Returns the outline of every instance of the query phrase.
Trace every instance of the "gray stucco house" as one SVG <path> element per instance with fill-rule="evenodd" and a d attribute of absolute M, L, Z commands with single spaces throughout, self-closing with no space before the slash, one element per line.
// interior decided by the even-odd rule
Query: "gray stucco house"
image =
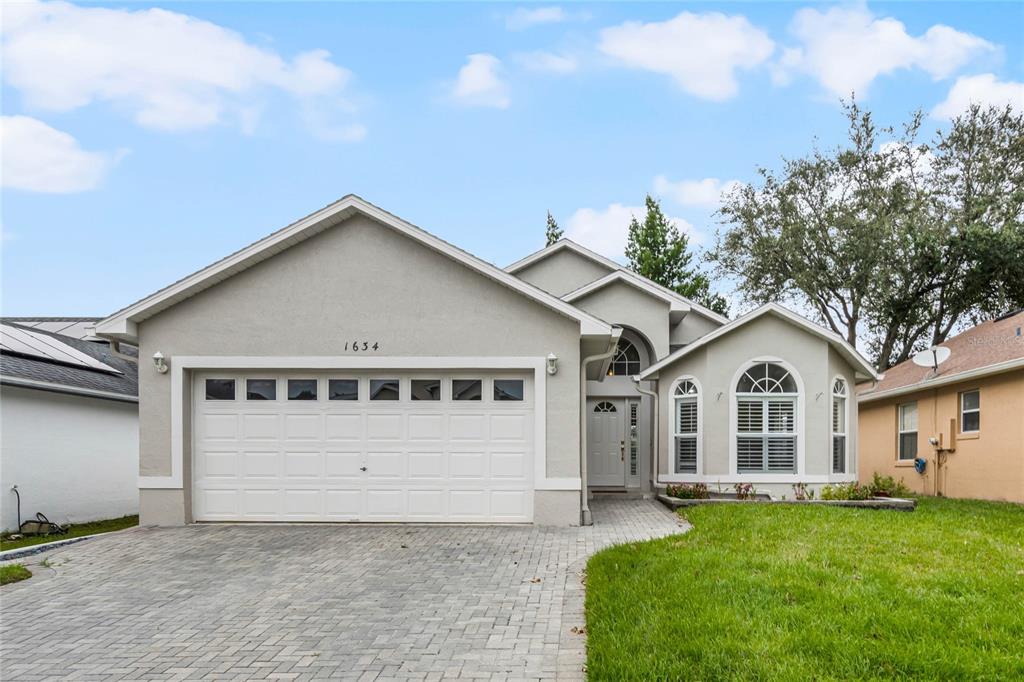
<path fill-rule="evenodd" d="M 202 521 L 528 522 L 569 525 L 587 523 L 587 490 L 647 493 L 672 481 L 699 481 L 727 486 L 744 481 L 779 495 L 798 480 L 813 485 L 856 479 L 856 412 L 851 390 L 856 381 L 876 377 L 870 365 L 839 337 L 780 307 L 770 304 L 732 322 L 566 239 L 501 270 L 357 197 L 350 195 L 109 316 L 96 326 L 97 335 L 139 345 L 140 357 L 153 360 L 139 368 L 141 523 L 166 525 Z"/>

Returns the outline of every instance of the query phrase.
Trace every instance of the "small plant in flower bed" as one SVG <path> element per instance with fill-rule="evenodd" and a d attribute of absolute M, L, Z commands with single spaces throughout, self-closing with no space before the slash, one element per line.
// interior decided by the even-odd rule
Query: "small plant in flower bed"
<path fill-rule="evenodd" d="M 694 484 L 671 484 L 667 486 L 667 495 L 671 497 L 682 499 L 709 499 L 708 487 L 703 483 L 696 483 Z"/>
<path fill-rule="evenodd" d="M 842 484 L 834 484 L 823 486 L 821 490 L 821 500 L 866 500 L 874 497 L 874 493 L 870 485 L 862 485 L 856 482 Z"/>
<path fill-rule="evenodd" d="M 874 496 L 903 498 L 911 496 L 911 491 L 904 483 L 901 478 L 898 482 L 891 476 L 881 476 L 875 471 L 870 487 Z"/>
<path fill-rule="evenodd" d="M 814 499 L 815 494 L 813 489 L 808 489 L 806 484 L 802 482 L 798 482 L 792 486 L 794 494 L 794 499 L 798 501 L 806 501 Z"/>
<path fill-rule="evenodd" d="M 750 483 L 738 483 L 733 486 L 736 492 L 736 498 L 739 500 L 750 500 L 755 499 L 755 493 L 753 485 Z"/>

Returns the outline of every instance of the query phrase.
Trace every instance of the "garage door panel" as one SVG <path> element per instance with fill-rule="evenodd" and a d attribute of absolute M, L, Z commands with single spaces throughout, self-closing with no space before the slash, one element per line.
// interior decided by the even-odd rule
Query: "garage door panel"
<path fill-rule="evenodd" d="M 482 401 L 452 401 L 451 376 L 441 375 L 441 400 L 411 400 L 410 380 L 426 374 L 388 373 L 401 379 L 402 393 L 397 401 L 367 401 L 369 380 L 383 375 L 364 371 L 345 373 L 346 377 L 359 375 L 361 400 L 328 400 L 328 391 L 321 390 L 317 400 L 287 400 L 287 394 L 279 389 L 277 400 L 248 400 L 246 392 L 237 392 L 235 400 L 205 401 L 202 373 L 195 378 L 193 427 L 193 513 L 196 520 L 241 521 L 526 522 L 533 516 L 534 413 L 530 401 L 493 401 L 493 379 L 482 371 Z M 259 379 L 275 378 L 282 387 L 290 378 L 317 379 L 323 388 L 336 373 L 260 372 Z M 208 376 L 245 382 L 245 372 Z M 524 377 L 524 397 L 532 398 L 531 379 Z"/>
<path fill-rule="evenodd" d="M 289 478 L 321 478 L 324 476 L 323 465 L 323 457 L 322 453 L 318 451 L 306 452 L 290 452 L 284 452 L 285 475 Z"/>
<path fill-rule="evenodd" d="M 360 441 L 364 438 L 363 427 L 363 419 L 361 414 L 328 414 L 324 417 L 325 423 L 325 439 L 330 440 L 355 440 Z"/>

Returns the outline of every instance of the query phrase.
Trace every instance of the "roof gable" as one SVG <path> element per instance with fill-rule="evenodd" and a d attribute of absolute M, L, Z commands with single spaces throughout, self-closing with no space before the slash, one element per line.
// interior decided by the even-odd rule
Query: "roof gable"
<path fill-rule="evenodd" d="M 858 378 L 877 380 L 880 376 L 869 362 L 852 346 L 838 335 L 775 303 L 768 303 L 724 325 L 665 357 L 640 374 L 640 378 L 645 379 L 656 376 L 660 370 L 698 349 L 712 343 L 717 339 L 745 325 L 766 315 L 773 315 L 826 341 L 848 362 L 855 368 Z"/>
<path fill-rule="evenodd" d="M 611 271 L 623 268 L 620 264 L 580 245 L 564 237 L 553 244 L 533 253 L 518 261 L 506 267 L 505 271 L 513 274 L 522 270 L 533 264 L 563 251 L 570 251 L 584 258 L 602 266 Z"/>
<path fill-rule="evenodd" d="M 103 319 L 96 324 L 96 332 L 99 336 L 133 340 L 137 337 L 137 324 L 180 302 L 294 245 L 344 221 L 358 212 L 541 304 L 580 323 L 582 335 L 608 336 L 612 327 L 603 321 L 476 257 L 354 195 L 347 195 L 338 201 L 317 211 Z"/>

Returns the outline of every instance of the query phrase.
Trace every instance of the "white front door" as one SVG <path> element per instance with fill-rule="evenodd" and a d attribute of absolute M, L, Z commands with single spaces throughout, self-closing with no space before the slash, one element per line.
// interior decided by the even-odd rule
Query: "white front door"
<path fill-rule="evenodd" d="M 340 521 L 529 522 L 533 519 L 534 412 L 532 375 L 515 372 L 369 371 L 347 372 L 257 371 L 196 374 L 194 381 L 192 492 L 195 521 Z"/>
<path fill-rule="evenodd" d="M 625 486 L 625 434 L 624 430 L 625 408 L 623 399 L 597 399 L 588 401 L 587 439 L 588 453 L 588 486 Z"/>

